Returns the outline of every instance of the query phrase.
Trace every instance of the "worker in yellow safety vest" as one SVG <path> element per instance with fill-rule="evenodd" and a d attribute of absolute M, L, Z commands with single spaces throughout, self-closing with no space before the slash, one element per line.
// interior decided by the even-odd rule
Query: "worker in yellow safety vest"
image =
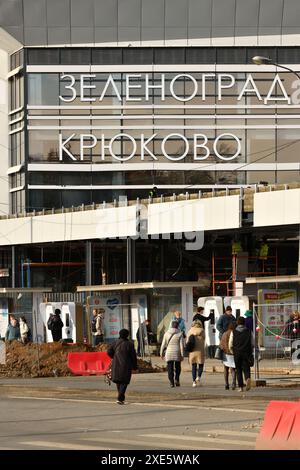
<path fill-rule="evenodd" d="M 236 255 L 241 252 L 242 252 L 242 248 L 241 243 L 240 241 L 235 239 L 235 240 L 232 241 L 232 255 Z"/>
<path fill-rule="evenodd" d="M 268 243 L 267 245 L 266 241 L 263 241 L 261 245 L 260 244 L 259 255 L 259 259 L 263 260 L 267 260 L 268 256 L 269 248 Z"/>

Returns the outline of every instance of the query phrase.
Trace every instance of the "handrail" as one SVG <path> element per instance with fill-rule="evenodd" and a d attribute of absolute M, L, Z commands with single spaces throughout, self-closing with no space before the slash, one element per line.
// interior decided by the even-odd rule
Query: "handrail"
<path fill-rule="evenodd" d="M 15 218 L 30 217 L 44 215 L 67 213 L 68 212 L 84 211 L 107 208 L 122 207 L 114 200 L 108 204 L 106 201 L 98 204 L 92 203 L 88 205 L 81 204 L 80 206 L 64 208 L 64 207 L 58 209 L 52 208 L 39 210 L 41 211 L 34 210 L 30 212 L 10 214 L 4 216 L 0 216 L 0 220 Z M 187 194 L 189 194 L 189 199 L 199 199 L 199 190 L 197 193 L 191 193 L 173 194 L 169 196 L 161 196 L 153 198 L 130 200 L 127 201 L 127 205 L 146 205 L 164 202 L 168 202 L 183 201 L 187 199 Z M 300 188 L 300 182 L 293 182 L 295 183 L 283 184 L 274 184 L 266 186 L 260 185 L 250 185 L 244 188 L 243 199 L 246 196 L 252 196 L 261 189 L 261 192 L 266 192 L 270 186 L 275 190 L 283 190 L 296 189 Z M 240 189 L 236 188 L 229 189 L 227 185 L 224 185 L 224 189 L 207 188 L 207 190 L 201 190 L 201 199 L 211 197 L 221 197 L 240 194 Z"/>

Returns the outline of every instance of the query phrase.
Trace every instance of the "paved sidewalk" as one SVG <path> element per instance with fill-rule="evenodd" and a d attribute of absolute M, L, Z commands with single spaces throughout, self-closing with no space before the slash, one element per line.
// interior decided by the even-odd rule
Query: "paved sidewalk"
<path fill-rule="evenodd" d="M 290 359 L 287 358 L 283 359 L 264 359 L 259 362 L 259 369 L 261 374 L 272 375 L 276 376 L 281 375 L 283 376 L 288 375 L 298 375 L 300 380 L 300 364 L 296 365 L 292 364 Z M 223 373 L 223 366 L 222 361 L 214 359 L 206 359 L 205 366 L 205 370 L 208 372 L 216 372 Z M 151 361 L 154 366 L 165 367 L 166 363 L 159 356 L 155 356 L 151 355 Z M 187 357 L 182 364 L 182 371 L 191 371 L 191 367 L 188 363 Z M 252 372 L 254 372 L 254 368 L 252 368 Z"/>
<path fill-rule="evenodd" d="M 253 387 L 249 392 L 241 393 L 237 391 L 225 390 L 222 374 L 205 372 L 203 378 L 201 386 L 193 388 L 191 373 L 184 371 L 181 375 L 181 387 L 170 388 L 166 372 L 145 374 L 134 374 L 129 389 L 130 396 L 139 401 L 192 400 L 211 400 L 218 403 L 220 400 L 235 399 L 239 400 L 244 399 L 257 402 L 275 399 L 286 400 L 298 400 L 300 396 L 300 381 L 292 381 L 288 382 L 277 380 L 264 387 Z M 89 399 L 110 398 L 115 395 L 115 385 L 107 386 L 103 376 L 91 376 L 87 377 L 63 377 L 24 379 L 20 378 L 0 378 L 0 395 L 13 396 L 73 397 Z"/>

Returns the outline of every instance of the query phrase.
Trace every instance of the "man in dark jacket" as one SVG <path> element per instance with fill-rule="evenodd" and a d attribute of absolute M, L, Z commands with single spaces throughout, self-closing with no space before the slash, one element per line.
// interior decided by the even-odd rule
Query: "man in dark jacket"
<path fill-rule="evenodd" d="M 229 306 L 227 306 L 225 310 L 225 314 L 221 315 L 218 320 L 217 323 L 216 327 L 219 332 L 219 339 L 221 339 L 223 334 L 224 334 L 228 327 L 228 326 L 231 322 L 235 322 L 236 319 L 235 318 L 232 313 L 232 308 Z"/>
<path fill-rule="evenodd" d="M 244 387 L 243 378 L 243 373 L 246 383 L 246 391 L 250 390 L 251 386 L 250 371 L 250 365 L 252 361 L 253 356 L 252 349 L 252 336 L 251 331 L 246 328 L 245 323 L 245 317 L 239 317 L 237 321 L 237 327 L 233 332 L 232 339 L 232 343 L 229 339 L 229 348 L 231 348 L 233 352 L 239 389 L 242 393 Z"/>
<path fill-rule="evenodd" d="M 55 309 L 55 312 L 51 322 L 51 331 L 54 343 L 55 342 L 57 342 L 61 340 L 62 338 L 62 329 L 64 325 L 60 317 L 61 312 L 60 309 Z"/>
<path fill-rule="evenodd" d="M 137 358 L 133 342 L 128 340 L 129 332 L 127 329 L 121 329 L 119 333 L 119 339 L 108 349 L 107 354 L 113 359 L 111 369 L 112 381 L 117 384 L 118 396 L 117 403 L 124 406 L 125 400 L 125 394 L 128 384 L 130 383 L 132 371 L 137 369 Z"/>
<path fill-rule="evenodd" d="M 202 327 L 205 328 L 204 322 L 211 320 L 212 316 L 211 312 L 209 316 L 205 316 L 204 313 L 204 308 L 202 307 L 198 307 L 197 309 L 197 313 L 195 314 L 193 318 L 193 322 L 197 320 L 201 322 L 202 323 Z"/>

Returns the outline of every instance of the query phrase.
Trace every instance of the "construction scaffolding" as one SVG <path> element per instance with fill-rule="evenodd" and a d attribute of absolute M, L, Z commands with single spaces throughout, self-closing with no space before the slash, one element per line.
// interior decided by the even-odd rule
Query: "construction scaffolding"
<path fill-rule="evenodd" d="M 220 286 L 225 286 L 227 296 L 236 295 L 236 283 L 240 281 L 244 281 L 246 277 L 261 276 L 278 276 L 278 255 L 276 247 L 274 256 L 269 256 L 265 259 L 262 259 L 258 256 L 249 256 L 243 253 L 225 257 L 217 257 L 213 251 L 212 257 L 212 296 L 219 295 L 219 292 Z M 247 268 L 244 272 L 242 267 L 246 265 L 252 266 L 252 269 Z"/>

